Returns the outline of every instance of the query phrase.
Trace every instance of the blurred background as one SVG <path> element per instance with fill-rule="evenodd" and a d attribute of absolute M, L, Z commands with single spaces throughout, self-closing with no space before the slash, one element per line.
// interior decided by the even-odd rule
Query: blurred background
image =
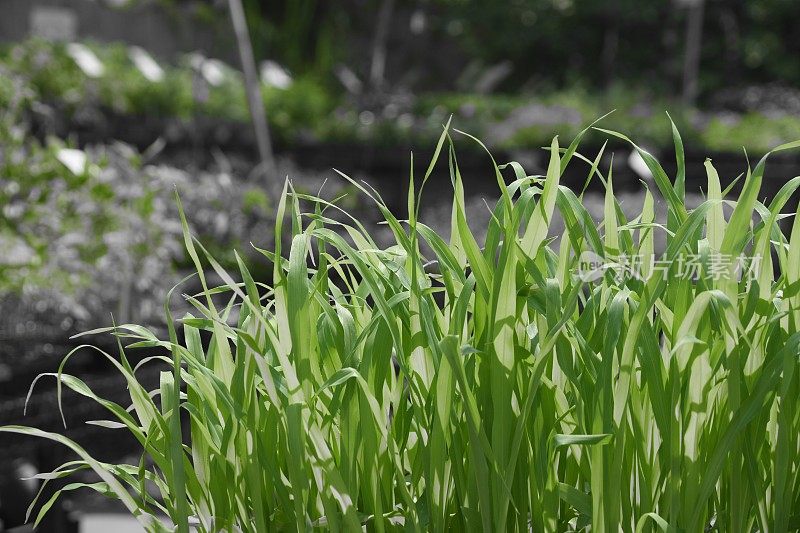
<path fill-rule="evenodd" d="M 271 0 L 0 0 L 0 425 L 22 423 L 50 430 L 62 429 L 52 377 L 37 384 L 24 417 L 25 396 L 36 374 L 55 371 L 63 356 L 87 341 L 113 354 L 117 344 L 109 335 L 70 339 L 75 333 L 113 323 L 140 322 L 161 333 L 165 292 L 192 269 L 183 249 L 174 191 L 179 191 L 193 231 L 226 267 L 235 264 L 232 249 L 241 250 L 255 272 L 266 279 L 269 265 L 249 244 L 270 248 L 276 200 L 288 175 L 297 191 L 344 197 L 340 205 L 369 222 L 377 211 L 331 168 L 371 183 L 398 214 L 403 215 L 411 151 L 422 172 L 446 121 L 484 140 L 499 161 L 518 160 L 531 173 L 542 172 L 548 154 L 541 149 L 558 133 L 564 143 L 593 120 L 615 109 L 601 125 L 627 134 L 675 169 L 669 111 L 686 144 L 688 202 L 698 202 L 705 179 L 702 162 L 712 156 L 725 186 L 772 146 L 800 138 L 800 1 L 783 0 Z M 19 479 L 55 467 L 71 457 L 50 444 L 1 436 L 0 447 L 0 529 L 19 526 L 38 483 Z M 94 405 L 64 391 L 68 434 L 107 461 L 136 453 L 135 445 L 84 421 L 104 417 Z M 475 229 L 484 225 L 498 190 L 487 156 L 474 142 L 455 138 Z M 79 493 L 56 506 L 40 531 L 125 531 L 110 506 Z M 649 173 L 625 144 L 610 140 L 600 164 L 613 167 L 616 191 L 634 213 Z M 67 368 L 82 377 L 98 395 L 123 402 L 125 390 L 99 353 L 80 347 Z M 443 167 L 424 198 L 423 220 L 448 233 L 450 182 Z M 800 171 L 800 158 L 790 154 L 775 157 L 768 169 L 761 196 L 768 197 Z M 581 151 L 593 160 L 607 136 L 588 134 Z M 587 169 L 571 165 L 563 182 L 581 190 Z M 595 182 L 584 197 L 591 210 L 602 212 L 602 191 Z M 156 384 L 158 368 L 143 367 L 138 374 Z M 53 482 L 45 494 L 64 486 Z"/>

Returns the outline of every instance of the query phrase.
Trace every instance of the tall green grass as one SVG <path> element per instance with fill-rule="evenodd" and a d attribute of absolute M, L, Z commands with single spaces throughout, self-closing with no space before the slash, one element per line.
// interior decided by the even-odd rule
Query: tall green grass
<path fill-rule="evenodd" d="M 261 251 L 275 266 L 272 286 L 255 282 L 241 261 L 240 272 L 228 274 L 190 234 L 184 218 L 185 243 L 204 291 L 189 300 L 196 310 L 163 340 L 135 324 L 109 329 L 133 347 L 162 347 L 168 355 L 154 358 L 170 366 L 156 391 L 144 390 L 120 345 L 120 357 L 106 356 L 127 380 L 133 409 L 98 398 L 76 377 L 59 370 L 57 382 L 107 407 L 112 419 L 98 424 L 131 433 L 144 448 L 140 464 L 102 464 L 63 436 L 23 427 L 3 427 L 0 431 L 36 435 L 69 445 L 80 457 L 44 479 L 92 468 L 102 479 L 88 487 L 118 499 L 150 530 L 249 531 L 299 530 L 522 531 L 787 531 L 800 525 L 799 385 L 800 323 L 800 216 L 787 239 L 780 229 L 781 211 L 800 182 L 790 179 L 768 206 L 757 200 L 767 157 L 746 172 L 739 198 L 727 199 L 710 160 L 705 203 L 691 211 L 684 206 L 685 178 L 682 142 L 674 129 L 678 174 L 671 180 L 655 158 L 640 150 L 658 189 L 646 192 L 642 214 L 629 221 L 613 195 L 613 175 L 576 151 L 580 136 L 565 149 L 554 138 L 546 176 L 529 176 L 515 162 L 489 169 L 501 192 L 482 247 L 470 232 L 456 156 L 446 127 L 425 176 L 411 176 L 407 221 L 397 219 L 374 191 L 352 182 L 376 202 L 397 243 L 380 248 L 359 220 L 331 216 L 337 205 L 286 188 L 280 201 L 274 251 Z M 445 239 L 417 218 L 424 187 L 437 160 L 448 164 L 454 192 L 451 236 Z M 586 165 L 588 179 L 603 180 L 607 190 L 603 222 L 595 224 L 576 193 L 558 183 L 567 164 Z M 581 260 L 588 252 L 608 266 L 627 256 L 645 259 L 634 276 L 607 267 L 586 278 Z M 655 233 L 666 235 L 666 251 L 655 255 Z M 667 220 L 656 220 L 654 202 L 666 203 Z M 698 266 L 697 276 L 688 276 L 681 267 L 692 259 Z M 224 281 L 220 287 L 208 286 L 207 268 Z M 566 229 L 558 236 L 551 230 L 558 212 Z M 720 258 L 762 258 L 738 263 Z M 516 176 L 508 185 L 502 172 Z"/>

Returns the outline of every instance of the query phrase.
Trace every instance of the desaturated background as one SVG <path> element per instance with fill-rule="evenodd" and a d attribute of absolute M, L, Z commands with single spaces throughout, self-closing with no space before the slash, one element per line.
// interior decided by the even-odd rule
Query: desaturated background
<path fill-rule="evenodd" d="M 183 252 L 174 191 L 180 194 L 193 231 L 225 266 L 234 263 L 233 248 L 241 250 L 255 272 L 265 277 L 270 268 L 249 244 L 270 248 L 276 198 L 287 176 L 298 191 L 343 198 L 339 204 L 368 221 L 376 216 L 370 201 L 332 171 L 333 167 L 373 185 L 397 214 L 403 215 L 412 150 L 418 175 L 423 171 L 445 121 L 482 139 L 500 161 L 518 160 L 531 173 L 541 173 L 550 139 L 557 134 L 566 140 L 596 118 L 615 109 L 602 125 L 627 133 L 671 166 L 672 142 L 667 110 L 680 129 L 687 148 L 687 203 L 701 199 L 704 157 L 712 157 L 725 186 L 771 146 L 800 138 L 800 3 L 795 0 L 509 0 L 241 0 L 247 26 L 233 24 L 229 0 L 0 0 L 0 424 L 22 423 L 62 431 L 53 378 L 39 381 L 22 416 L 28 387 L 38 373 L 55 371 L 63 356 L 86 341 L 114 353 L 113 337 L 69 338 L 76 333 L 113 323 L 138 322 L 161 332 L 164 293 L 192 268 Z M 69 454 L 51 444 L 2 436 L 0 440 L 0 529 L 20 526 L 37 482 L 19 480 L 70 460 Z M 487 156 L 477 145 L 454 133 L 474 228 L 479 233 L 498 194 Z M 136 453 L 133 443 L 84 421 L 103 417 L 91 403 L 64 392 L 67 433 L 108 461 Z M 40 531 L 126 531 L 114 507 L 77 493 L 55 508 Z M 647 171 L 623 144 L 609 142 L 601 165 L 612 168 L 624 208 L 638 212 Z M 126 391 L 97 352 L 80 348 L 68 366 L 100 395 L 122 402 Z M 423 221 L 446 234 L 449 225 L 449 182 L 446 165 L 439 165 L 423 198 Z M 791 154 L 773 158 L 763 187 L 765 198 L 800 171 L 800 158 Z M 591 212 L 602 213 L 601 184 L 592 182 L 585 197 Z M 594 132 L 582 147 L 592 159 L 606 138 Z M 243 28 L 249 33 L 254 61 L 241 62 Z M 563 176 L 568 186 L 583 188 L 581 168 Z M 248 78 L 254 90 L 250 105 L 244 83 Z M 141 376 L 156 383 L 157 369 Z"/>

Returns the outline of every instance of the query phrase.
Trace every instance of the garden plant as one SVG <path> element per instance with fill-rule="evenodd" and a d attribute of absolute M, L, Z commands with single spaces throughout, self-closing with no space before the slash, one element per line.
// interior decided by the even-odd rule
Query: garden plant
<path fill-rule="evenodd" d="M 777 110 L 737 108 L 725 112 L 693 109 L 637 85 L 615 85 L 602 95 L 580 86 L 557 90 L 538 90 L 533 94 L 484 94 L 468 92 L 422 92 L 384 105 L 373 103 L 364 115 L 356 99 L 308 72 L 293 78 L 290 89 L 263 84 L 261 89 L 271 131 L 281 143 L 352 143 L 389 147 L 426 142 L 434 144 L 449 113 L 454 114 L 460 125 L 497 149 L 522 150 L 548 142 L 554 134 L 577 136 L 584 123 L 612 108 L 617 111 L 607 119 L 609 127 L 629 133 L 645 145 L 666 146 L 671 143 L 670 130 L 660 126 L 658 110 L 668 107 L 693 151 L 738 152 L 742 146 L 762 153 L 777 144 L 776 139 L 800 137 L 800 122 L 796 104 L 778 99 Z M 219 122 L 241 123 L 249 117 L 242 76 L 226 63 L 194 54 L 183 55 L 173 64 L 163 62 L 160 79 L 150 79 L 132 62 L 130 48 L 120 43 L 73 42 L 96 56 L 104 68 L 97 76 L 88 76 L 68 53 L 68 45 L 31 39 L 9 47 L 0 47 L 0 105 L 6 106 L 16 94 L 8 81 L 12 74 L 28 81 L 24 108 L 42 110 L 42 104 L 53 108 L 61 118 L 80 121 L 82 117 L 159 117 L 168 121 L 187 121 L 197 117 Z M 531 113 L 535 116 L 531 123 L 519 119 Z"/>
<path fill-rule="evenodd" d="M 635 146 L 655 179 L 638 216 L 627 220 L 614 194 L 612 172 L 576 150 L 583 131 L 566 149 L 554 138 L 545 175 L 529 175 L 515 162 L 486 169 L 501 191 L 483 243 L 476 242 L 468 224 L 452 129 L 445 127 L 425 176 L 410 176 L 407 221 L 396 218 L 374 190 L 352 181 L 378 207 L 395 238 L 394 246 L 379 247 L 359 220 L 332 216 L 338 204 L 285 187 L 278 204 L 273 251 L 259 250 L 274 268 L 271 283 L 254 280 L 242 260 L 237 273 L 227 272 L 190 232 L 183 216 L 185 245 L 204 290 L 187 296 L 194 313 L 172 320 L 170 299 L 164 304 L 170 336 L 161 340 L 144 327 L 127 324 L 106 329 L 121 340 L 118 356 L 103 354 L 127 380 L 132 409 L 97 397 L 78 377 L 68 374 L 69 355 L 53 375 L 58 384 L 105 406 L 111 419 L 93 423 L 132 434 L 143 447 L 139 464 L 108 464 L 94 459 L 77 443 L 57 434 L 26 427 L 2 427 L 0 431 L 43 437 L 69 446 L 79 458 L 40 478 L 46 481 L 93 469 L 99 481 L 70 483 L 40 508 L 39 518 L 64 491 L 89 488 L 121 501 L 148 531 L 406 530 L 411 531 L 789 531 L 800 524 L 800 217 L 795 216 L 786 235 L 780 223 L 800 178 L 790 179 L 768 205 L 758 200 L 767 156 L 739 178 L 739 196 L 724 188 L 710 160 L 704 202 L 694 210 L 685 208 L 684 148 L 673 125 L 677 172 L 670 178 L 655 158 Z M 425 186 L 437 164 L 448 168 L 454 192 L 450 236 L 438 234 L 418 219 Z M 587 180 L 602 180 L 606 190 L 603 220 L 596 224 L 582 204 L 582 194 L 558 183 L 567 165 L 585 165 Z M 159 390 L 145 391 L 125 353 L 141 346 L 162 351 L 139 364 L 166 364 Z M 655 202 L 666 203 L 666 221 L 655 217 Z"/>
<path fill-rule="evenodd" d="M 26 111 L 37 91 L 24 77 L 16 76 L 0 67 L 0 80 L 8 85 L 9 100 L 0 104 L 0 228 L 0 295 L 16 299 L 17 324 L 26 323 L 24 309 L 33 310 L 38 321 L 62 318 L 85 329 L 105 324 L 110 308 L 118 319 L 156 325 L 163 321 L 161 309 L 165 293 L 182 277 L 178 271 L 191 265 L 183 250 L 177 207 L 170 194 L 176 186 L 183 190 L 183 200 L 193 219 L 193 230 L 225 266 L 236 265 L 230 246 L 242 246 L 271 227 L 274 210 L 265 187 L 245 182 L 223 168 L 188 172 L 152 160 L 152 156 L 121 142 L 80 147 L 74 141 L 48 137 L 39 141 Z M 274 196 L 280 191 L 280 184 L 274 184 Z"/>

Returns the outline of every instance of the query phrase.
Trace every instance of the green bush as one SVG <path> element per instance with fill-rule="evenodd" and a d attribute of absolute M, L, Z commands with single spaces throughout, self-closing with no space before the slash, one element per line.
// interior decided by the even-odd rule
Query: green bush
<path fill-rule="evenodd" d="M 313 136 L 318 136 L 323 125 L 330 121 L 330 116 L 336 102 L 334 97 L 324 85 L 312 78 L 299 78 L 287 89 L 282 89 L 266 86 L 262 87 L 262 95 L 270 124 L 278 138 L 285 139 L 291 139 L 301 132 Z"/>
<path fill-rule="evenodd" d="M 647 191 L 641 214 L 628 221 L 614 195 L 612 176 L 593 165 L 586 172 L 606 185 L 604 218 L 597 226 L 576 194 L 558 183 L 565 166 L 594 161 L 576 153 L 578 139 L 564 149 L 553 139 L 546 176 L 529 176 L 515 163 L 487 169 L 501 192 L 483 243 L 477 243 L 466 222 L 464 192 L 454 152 L 443 134 L 434 156 L 448 159 L 454 193 L 451 236 L 439 235 L 417 218 L 424 191 L 409 187 L 409 221 L 399 221 L 379 199 L 374 200 L 396 242 L 381 248 L 357 219 L 338 221 L 330 216 L 338 206 L 285 188 L 277 209 L 275 250 L 262 252 L 274 267 L 272 284 L 257 283 L 241 261 L 235 279 L 183 227 L 184 241 L 204 288 L 175 332 L 167 300 L 168 340 L 134 324 L 108 329 L 139 347 L 161 348 L 165 353 L 150 362 L 166 364 L 159 390 L 147 391 L 138 382 L 122 349 L 118 358 L 105 354 L 127 381 L 133 410 L 99 398 L 78 378 L 66 373 L 67 357 L 55 377 L 59 384 L 104 405 L 113 420 L 94 423 L 131 433 L 143 447 L 140 464 L 105 464 L 92 459 L 78 444 L 60 435 L 14 425 L 0 431 L 38 436 L 65 444 L 80 456 L 44 480 L 91 468 L 102 480 L 68 485 L 64 490 L 87 488 L 121 500 L 148 530 L 207 531 L 333 530 L 490 531 L 690 531 L 786 531 L 798 522 L 800 466 L 796 435 L 800 434 L 800 216 L 787 239 L 779 228 L 780 213 L 800 180 L 790 179 L 768 206 L 757 201 L 766 159 L 749 170 L 740 196 L 725 200 L 716 171 L 709 160 L 707 199 L 695 210 L 684 207 L 683 145 L 675 132 L 678 171 L 672 180 L 649 153 L 639 152 L 654 174 L 657 191 Z M 666 221 L 654 218 L 655 199 L 667 204 Z M 566 223 L 560 242 L 552 232 L 557 213 Z M 665 252 L 656 254 L 656 232 L 666 238 Z M 223 285 L 210 286 L 207 265 Z M 155 517 L 168 515 L 168 527 Z"/>
<path fill-rule="evenodd" d="M 800 138 L 800 120 L 793 116 L 768 117 L 762 114 L 750 112 L 740 117 L 714 117 L 701 134 L 701 141 L 711 149 L 722 151 L 730 150 L 735 146 L 744 146 L 758 153 L 762 153 L 786 139 Z"/>
<path fill-rule="evenodd" d="M 159 116 L 187 118 L 191 116 L 195 108 L 190 71 L 168 67 L 164 68 L 164 76 L 161 81 L 155 82 L 148 79 L 133 65 L 129 57 L 127 47 L 119 44 L 92 47 L 105 63 L 106 73 L 100 81 L 99 101 L 119 113 L 141 116 Z"/>

